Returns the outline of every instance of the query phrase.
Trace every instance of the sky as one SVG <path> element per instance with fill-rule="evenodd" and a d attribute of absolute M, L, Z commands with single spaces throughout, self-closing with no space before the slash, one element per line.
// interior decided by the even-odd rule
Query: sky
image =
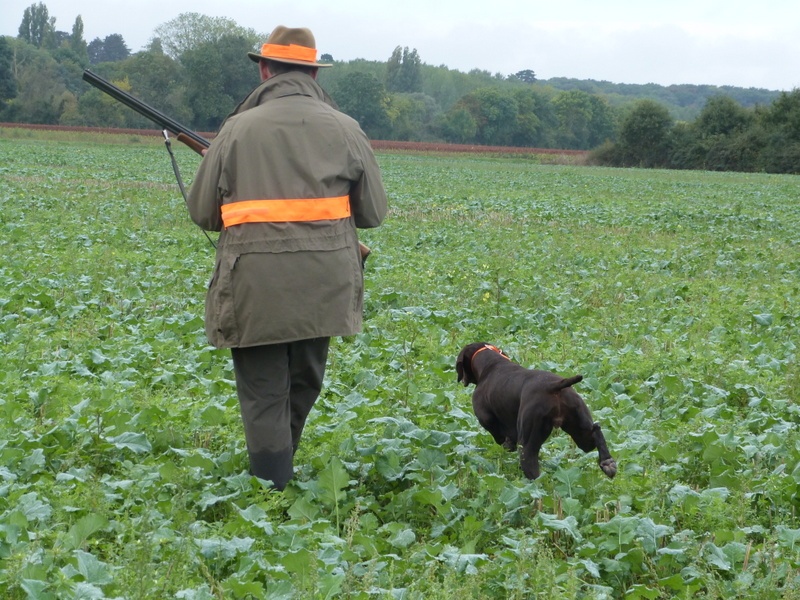
<path fill-rule="evenodd" d="M 423 63 L 467 72 L 475 68 L 506 76 L 529 68 L 539 80 L 561 77 L 633 84 L 703 84 L 787 91 L 800 87 L 800 3 L 796 0 L 668 0 L 295 0 L 283 1 L 261 0 L 127 0 L 43 0 L 58 30 L 70 32 L 78 14 L 82 17 L 86 42 L 112 34 L 121 34 L 131 52 L 143 50 L 157 27 L 187 12 L 229 18 L 239 25 L 267 34 L 277 25 L 311 28 L 320 53 L 330 54 L 337 62 L 360 59 L 386 61 L 397 46 L 415 49 Z M 0 35 L 16 36 L 25 10 L 33 0 L 0 0 Z"/>

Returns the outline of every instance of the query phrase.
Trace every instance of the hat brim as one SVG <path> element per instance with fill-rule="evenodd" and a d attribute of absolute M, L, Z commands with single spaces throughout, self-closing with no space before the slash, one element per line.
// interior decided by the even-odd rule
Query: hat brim
<path fill-rule="evenodd" d="M 257 53 L 249 52 L 248 57 L 255 62 L 259 62 L 261 60 L 268 60 L 282 63 L 291 64 L 309 67 L 318 67 L 320 68 L 331 67 L 334 65 L 324 63 L 310 62 L 290 59 L 267 57 Z"/>

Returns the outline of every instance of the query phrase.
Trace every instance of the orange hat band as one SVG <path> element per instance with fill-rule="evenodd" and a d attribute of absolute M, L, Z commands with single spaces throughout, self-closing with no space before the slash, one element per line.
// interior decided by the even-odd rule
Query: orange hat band
<path fill-rule="evenodd" d="M 313 63 L 316 62 L 316 56 L 317 52 L 315 48 L 307 47 L 293 44 L 287 45 L 271 44 L 265 43 L 261 49 L 261 55 L 265 58 L 279 58 L 297 60 Z"/>

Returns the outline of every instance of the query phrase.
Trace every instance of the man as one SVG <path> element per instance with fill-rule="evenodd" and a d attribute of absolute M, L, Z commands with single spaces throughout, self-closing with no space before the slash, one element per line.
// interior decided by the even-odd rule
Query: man
<path fill-rule="evenodd" d="M 252 474 L 282 490 L 293 475 L 293 459 L 307 417 L 321 390 L 330 337 L 353 335 L 362 329 L 363 273 L 356 228 L 378 227 L 386 214 L 387 199 L 371 145 L 356 121 L 336 110 L 316 80 L 318 69 L 332 65 L 317 63 L 315 38 L 309 29 L 278 26 L 258 53 L 247 54 L 258 63 L 262 82 L 228 117 L 202 160 L 188 195 L 191 219 L 205 230 L 220 231 L 215 268 L 206 297 L 205 327 L 211 345 L 231 349 L 236 382 Z"/>

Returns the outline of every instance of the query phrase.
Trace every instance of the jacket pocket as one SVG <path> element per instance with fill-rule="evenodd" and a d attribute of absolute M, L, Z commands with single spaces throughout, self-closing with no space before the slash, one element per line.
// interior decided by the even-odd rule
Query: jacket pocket
<path fill-rule="evenodd" d="M 218 261 L 211 279 L 207 293 L 205 312 L 205 323 L 207 336 L 211 344 L 217 347 L 235 347 L 239 344 L 240 332 L 237 324 L 232 273 L 238 260 L 238 255 L 223 255 Z"/>

